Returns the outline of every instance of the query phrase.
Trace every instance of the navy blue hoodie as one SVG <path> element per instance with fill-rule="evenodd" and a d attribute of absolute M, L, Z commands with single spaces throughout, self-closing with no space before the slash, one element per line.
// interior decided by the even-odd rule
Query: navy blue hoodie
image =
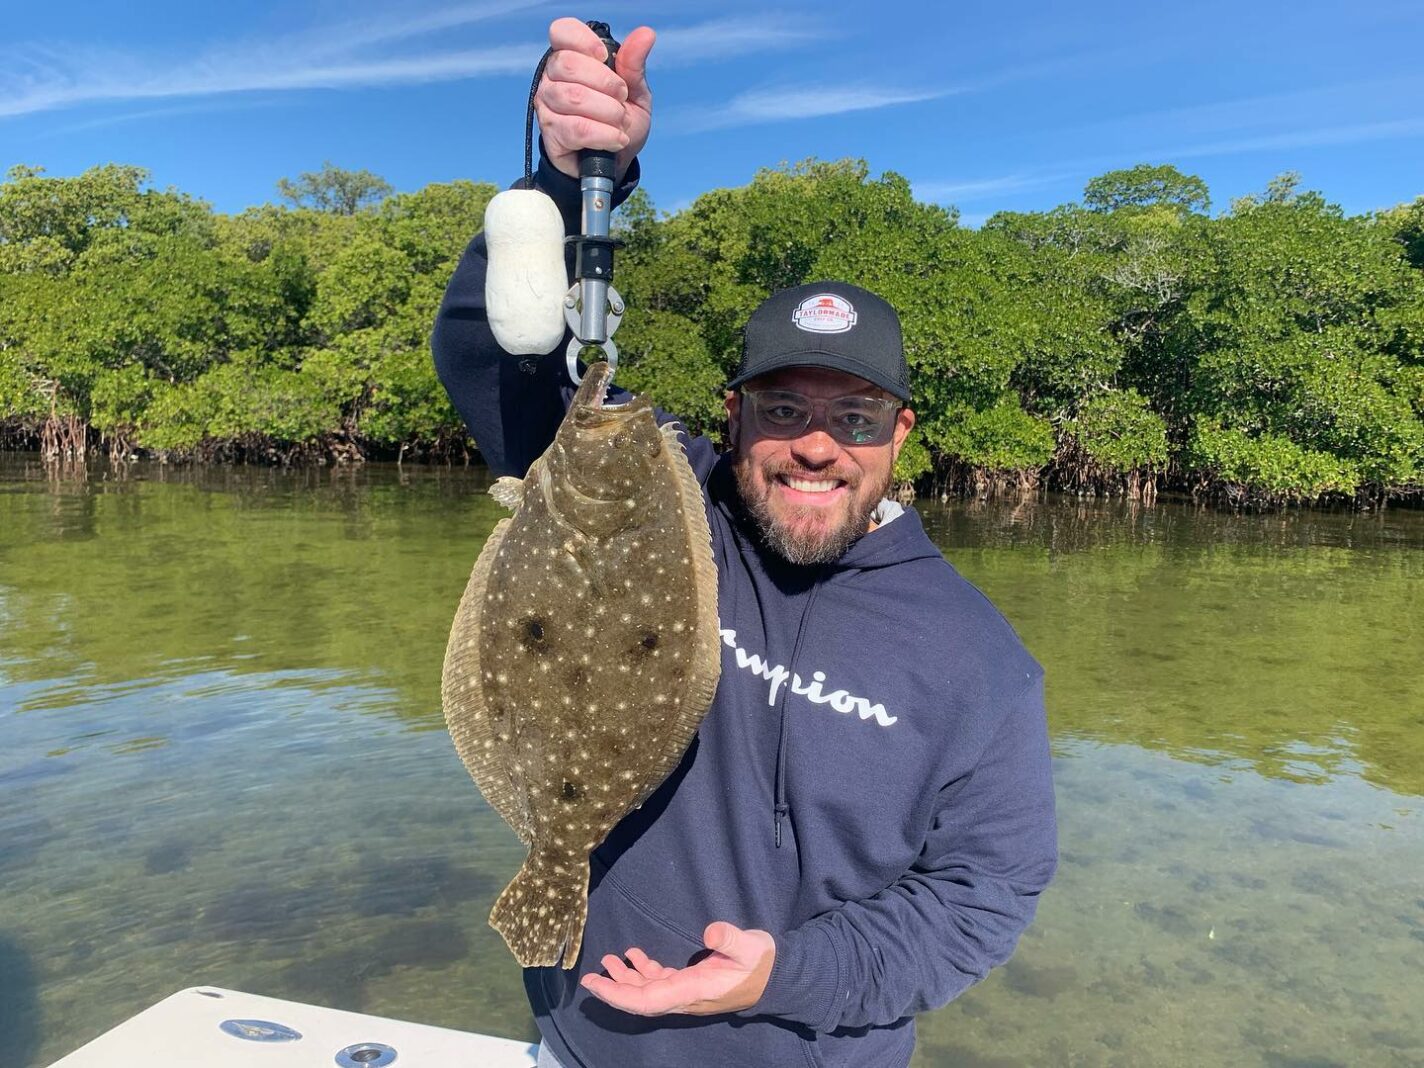
<path fill-rule="evenodd" d="M 944 560 L 913 511 L 887 505 L 880 524 L 828 567 L 793 566 L 766 548 L 740 509 L 730 465 L 705 439 L 685 439 L 688 456 L 704 488 L 718 571 L 723 672 L 713 704 L 679 767 L 641 809 L 628 816 L 593 855 L 588 921 L 577 967 L 526 970 L 525 983 L 544 1041 L 568 1068 L 666 1068 L 670 1066 L 905 1066 L 912 1056 L 915 1014 L 943 1005 L 1009 957 L 1055 868 L 1056 836 L 1041 670 L 994 607 Z M 551 439 L 571 394 L 560 357 L 514 358 L 499 351 L 484 315 L 485 246 L 478 236 L 467 250 L 447 291 L 432 338 L 438 372 L 493 471 L 520 476 Z M 604 954 L 638 946 L 664 965 L 683 966 L 702 951 L 701 931 L 713 919 L 772 932 L 778 948 L 768 985 L 756 1007 L 739 1014 L 645 1018 L 628 1015 L 589 996 L 577 982 Z M 571 232 L 577 226 L 577 184 L 543 163 L 536 182 L 558 202 Z M 618 193 L 626 197 L 638 175 L 632 170 Z"/>

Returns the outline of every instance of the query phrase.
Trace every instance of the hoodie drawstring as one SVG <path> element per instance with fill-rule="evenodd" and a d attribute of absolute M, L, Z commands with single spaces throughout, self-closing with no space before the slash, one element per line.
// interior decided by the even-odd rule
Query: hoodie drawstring
<path fill-rule="evenodd" d="M 779 849 L 782 843 L 781 825 L 783 820 L 789 813 L 789 805 L 786 798 L 786 769 L 789 747 L 789 724 L 786 707 L 790 687 L 783 688 L 780 704 L 780 716 L 774 791 L 774 818 L 775 846 Z M 812 585 L 800 620 L 789 667 L 793 670 L 797 662 L 808 619 L 820 585 L 819 574 Z"/>

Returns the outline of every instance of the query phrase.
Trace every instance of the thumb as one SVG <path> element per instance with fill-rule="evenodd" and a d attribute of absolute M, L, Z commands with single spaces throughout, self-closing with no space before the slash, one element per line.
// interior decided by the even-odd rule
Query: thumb
<path fill-rule="evenodd" d="M 754 965 L 761 955 L 761 947 L 755 946 L 745 931 L 725 921 L 717 921 L 708 925 L 704 932 L 704 944 L 706 948 L 722 954 L 741 964 Z"/>
<path fill-rule="evenodd" d="M 642 26 L 629 33 L 620 46 L 615 58 L 615 70 L 623 79 L 628 88 L 629 101 L 644 106 L 652 95 L 646 81 L 646 60 L 656 40 L 656 34 L 650 27 Z"/>

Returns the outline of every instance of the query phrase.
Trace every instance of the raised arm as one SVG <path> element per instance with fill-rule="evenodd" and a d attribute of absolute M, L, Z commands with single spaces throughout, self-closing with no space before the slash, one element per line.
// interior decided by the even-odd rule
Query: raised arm
<path fill-rule="evenodd" d="M 438 375 L 476 441 L 485 461 L 495 474 L 521 476 L 551 441 L 566 408 L 564 361 L 543 356 L 514 357 L 502 352 L 490 328 L 485 302 L 485 284 L 488 262 L 483 235 L 477 235 L 467 248 L 449 284 L 435 322 L 431 343 Z M 648 135 L 651 101 L 643 69 L 654 35 L 646 27 L 631 32 L 617 55 L 617 71 L 606 68 L 604 48 L 594 33 L 576 19 L 557 19 L 550 27 L 551 55 L 535 99 L 541 127 L 541 153 L 534 184 L 555 200 L 569 235 L 579 227 L 577 152 L 584 147 L 617 150 L 621 176 L 614 197 L 615 208 L 634 190 L 639 176 L 635 157 Z"/>

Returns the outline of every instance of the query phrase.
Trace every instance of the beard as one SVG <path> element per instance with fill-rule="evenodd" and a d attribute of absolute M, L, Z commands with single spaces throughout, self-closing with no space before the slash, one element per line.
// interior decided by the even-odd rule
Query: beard
<path fill-rule="evenodd" d="M 859 479 L 859 471 L 843 478 L 850 493 L 838 519 L 826 524 L 828 509 L 816 506 L 799 506 L 773 502 L 779 471 L 764 470 L 759 482 L 748 458 L 738 457 L 733 466 L 737 487 L 742 504 L 766 546 L 794 565 L 809 566 L 829 564 L 839 559 L 851 546 L 868 532 L 872 514 L 891 486 L 891 473 L 887 472 L 880 485 L 865 486 Z M 802 477 L 843 477 L 840 473 L 819 472 Z"/>

